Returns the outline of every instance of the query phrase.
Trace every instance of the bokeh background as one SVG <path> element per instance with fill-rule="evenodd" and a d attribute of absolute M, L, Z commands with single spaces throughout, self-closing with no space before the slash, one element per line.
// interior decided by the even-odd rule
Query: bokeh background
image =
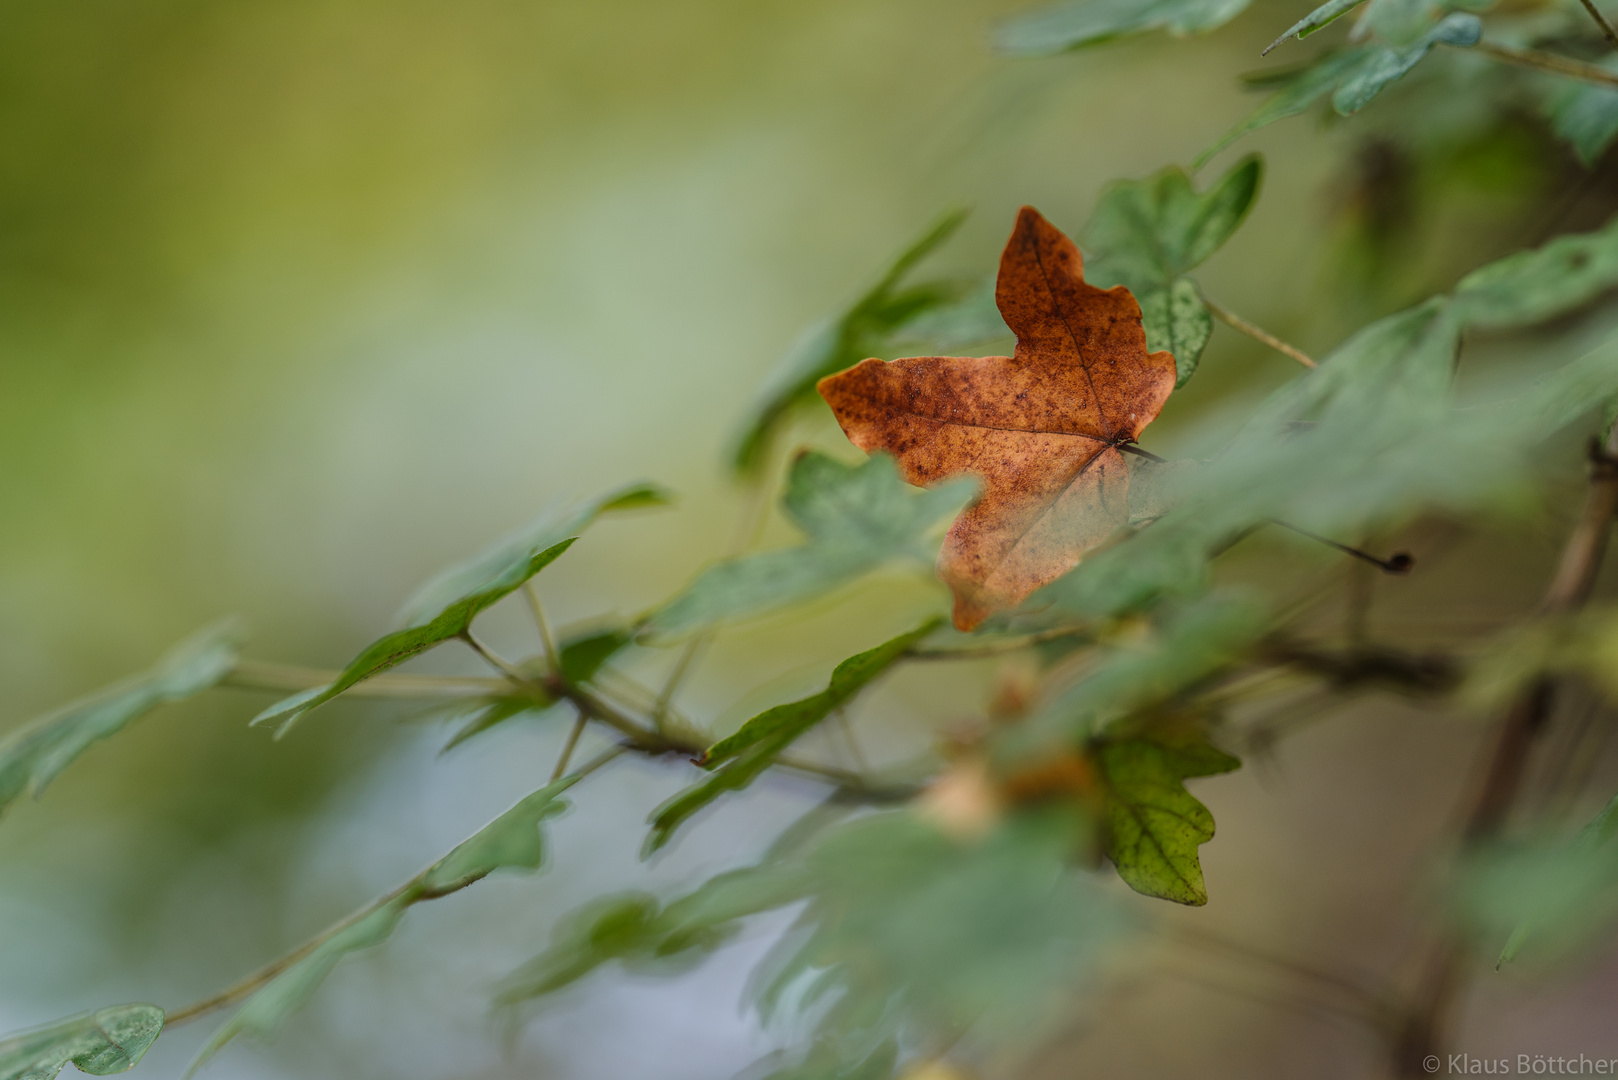
<path fill-rule="evenodd" d="M 737 508 L 721 455 L 758 384 L 803 325 L 854 296 L 893 252 L 947 204 L 976 207 L 937 265 L 971 275 L 990 273 L 1017 205 L 1029 203 L 1076 231 L 1104 183 L 1187 160 L 1254 104 L 1235 77 L 1302 6 L 1263 0 L 1221 33 L 1190 43 L 1154 36 L 1051 60 L 1009 60 L 989 50 L 990 28 L 1017 0 L 597 1 L 153 0 L 137 5 L 80 0 L 0 9 L 0 730 L 142 667 L 201 624 L 237 612 L 251 625 L 250 657 L 332 667 L 377 635 L 415 584 L 559 498 L 646 477 L 680 492 L 677 509 L 604 522 L 542 578 L 558 623 L 644 611 L 720 551 Z M 514 724 L 440 758 L 445 730 L 375 705 L 337 703 L 279 743 L 245 724 L 269 696 L 224 690 L 158 713 L 95 751 L 0 826 L 0 1028 L 8 1030 L 122 1000 L 177 1005 L 213 992 L 411 874 L 545 778 L 566 723 Z M 619 762 L 558 825 L 546 874 L 498 879 L 411 913 L 390 944 L 346 965 L 271 1046 L 234 1045 L 208 1068 L 217 1077 L 707 1077 L 727 1075 L 783 1041 L 738 1007 L 749 962 L 767 946 L 768 926 L 674 983 L 606 973 L 545 1010 L 505 1050 L 486 1009 L 490 985 L 541 946 L 554 916 L 601 889 L 695 881 L 758 850 L 816 791 L 782 783 L 704 821 L 650 866 L 636 861 L 644 814 L 686 779 L 681 766 Z M 1533 116 L 1483 111 L 1449 88 L 1469 60 L 1448 57 L 1353 121 L 1292 120 L 1265 130 L 1214 163 L 1256 147 L 1268 156 L 1267 186 L 1247 226 L 1198 276 L 1213 298 L 1318 355 L 1363 321 L 1448 285 L 1468 267 L 1610 212 L 1613 173 L 1579 166 Z M 1213 902 L 1204 912 L 1163 912 L 1179 924 L 1370 972 L 1397 970 L 1418 938 L 1426 867 L 1442 846 L 1482 725 L 1375 702 L 1310 728 L 1243 772 L 1198 787 L 1220 824 L 1204 855 Z M 1032 1067 L 1039 1075 L 1359 1076 L 1375 1069 L 1380 1047 L 1361 1030 L 1299 1007 L 1259 965 L 1180 947 L 1145 951 Z M 681 701 L 716 730 L 823 677 L 832 662 L 937 601 L 936 585 L 894 575 L 839 603 L 719 641 Z M 1571 972 L 1504 976 L 1470 999 L 1464 1048 L 1477 1055 L 1600 1050 L 1618 967 L 1600 956 Z M 992 663 L 902 673 L 861 708 L 862 735 L 874 756 L 911 751 L 992 691 Z M 1484 550 L 1430 527 L 1481 622 L 1529 604 L 1559 538 L 1555 524 L 1525 522 Z M 1146 444 L 1295 374 L 1290 362 L 1220 327 L 1196 380 L 1173 400 Z M 177 1076 L 210 1023 L 166 1034 L 136 1075 Z M 513 655 L 531 649 L 522 611 L 499 609 L 487 635 Z M 1423 95 L 1424 149 L 1390 119 L 1396 95 Z M 1386 602 L 1424 615 L 1422 584 L 1399 584 Z M 422 670 L 475 672 L 475 661 L 443 649 Z M 651 652 L 635 661 L 654 677 L 673 657 Z M 801 434 L 837 446 L 824 418 Z M 1547 490 L 1552 520 L 1571 491 Z"/>

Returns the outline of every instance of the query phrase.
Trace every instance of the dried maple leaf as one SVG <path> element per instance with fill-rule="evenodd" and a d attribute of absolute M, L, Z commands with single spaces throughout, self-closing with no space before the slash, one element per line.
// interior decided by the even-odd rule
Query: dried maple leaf
<path fill-rule="evenodd" d="M 995 303 L 1018 340 L 1014 357 L 915 357 L 886 362 L 872 358 L 820 382 L 818 388 L 852 442 L 866 451 L 886 450 L 895 456 L 908 482 L 925 487 L 962 472 L 982 479 L 984 495 L 953 522 L 939 555 L 938 572 L 955 594 L 954 624 L 965 631 L 1060 576 L 1128 519 L 1128 469 L 1117 447 L 1134 441 L 1159 411 L 1176 383 L 1175 360 L 1169 352 L 1147 353 L 1139 305 L 1122 285 L 1105 291 L 1085 283 L 1077 246 L 1031 207 L 1023 207 L 1001 258 Z"/>

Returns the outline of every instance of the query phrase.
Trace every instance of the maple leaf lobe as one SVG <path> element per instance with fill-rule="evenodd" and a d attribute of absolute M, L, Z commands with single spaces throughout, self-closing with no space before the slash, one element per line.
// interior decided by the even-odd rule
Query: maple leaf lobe
<path fill-rule="evenodd" d="M 996 290 L 996 304 L 1018 340 L 1013 357 L 915 357 L 886 362 L 873 358 L 820 381 L 818 388 L 855 446 L 894 454 L 908 483 L 926 486 L 965 472 L 983 480 L 984 495 L 953 522 L 939 556 L 938 571 L 955 595 L 954 624 L 965 631 L 1060 576 L 1128 519 L 1128 469 L 1116 446 L 1133 440 L 1155 418 L 1176 381 L 1172 354 L 1147 353 L 1139 306 L 1123 285 L 1105 290 L 1084 283 L 1082 257 L 1074 243 L 1031 207 L 1023 207 L 1002 256 Z"/>

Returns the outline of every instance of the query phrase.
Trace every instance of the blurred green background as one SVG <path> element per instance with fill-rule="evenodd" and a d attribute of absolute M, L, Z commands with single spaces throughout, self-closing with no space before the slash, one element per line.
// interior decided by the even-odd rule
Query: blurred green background
<path fill-rule="evenodd" d="M 419 581 L 560 497 L 647 476 L 681 493 L 677 510 L 603 523 L 542 581 L 557 622 L 641 611 L 680 585 L 725 542 L 737 499 L 720 465 L 724 445 L 767 370 L 803 325 L 843 303 L 946 204 L 976 207 L 939 265 L 986 275 L 1022 202 L 1076 231 L 1104 183 L 1186 161 L 1253 105 L 1235 77 L 1300 6 L 1263 1 L 1217 36 L 1187 44 L 1156 36 L 1041 62 L 995 57 L 988 31 L 1016 0 L 462 2 L 85 2 L 3 5 L 0 93 L 0 726 L 8 727 L 147 664 L 172 642 L 224 613 L 248 619 L 253 657 L 333 667 L 376 635 Z M 153 717 L 86 756 L 37 804 L 19 805 L 0 826 L 0 1026 L 7 1030 L 120 1000 L 179 1004 L 215 991 L 419 868 L 545 777 L 561 732 L 533 723 L 435 757 L 445 732 L 363 703 L 333 706 L 278 744 L 245 723 L 269 698 L 223 690 Z M 227 1077 L 719 1077 L 778 1044 L 735 1005 L 762 938 L 737 944 L 682 984 L 604 977 L 540 1018 L 506 1056 L 485 1010 L 490 983 L 538 948 L 554 915 L 603 887 L 692 880 L 756 850 L 814 791 L 772 787 L 744 814 L 716 814 L 649 869 L 635 863 L 643 815 L 681 781 L 680 767 L 622 763 L 577 801 L 542 877 L 498 881 L 413 913 L 390 945 L 344 967 L 272 1047 L 233 1046 L 209 1071 Z M 1420 297 L 1485 259 L 1536 241 L 1558 199 L 1564 229 L 1611 206 L 1533 120 L 1466 113 L 1433 63 L 1439 101 L 1437 149 L 1411 154 L 1377 108 L 1348 123 L 1293 119 L 1245 141 L 1268 155 L 1267 186 L 1248 225 L 1198 276 L 1218 301 L 1318 354 L 1366 318 Z M 1214 901 L 1203 924 L 1374 966 L 1409 945 L 1398 916 L 1463 779 L 1476 727 L 1381 709 L 1289 744 L 1285 770 L 1254 768 L 1199 788 L 1221 825 L 1205 856 Z M 1050 1075 L 1361 1076 L 1378 1051 L 1366 1035 L 1284 1008 L 1145 963 L 1049 1053 Z M 894 577 L 847 604 L 720 643 L 683 700 L 716 725 L 824 676 L 831 662 L 938 600 L 934 585 Z M 915 745 L 990 693 L 993 666 L 902 674 L 862 710 L 874 752 Z M 1294 374 L 1289 361 L 1219 328 L 1196 381 L 1173 401 L 1147 440 Z M 1593 987 L 1618 990 L 1618 967 L 1582 972 L 1538 1006 L 1575 1025 Z M 1549 536 L 1524 538 L 1490 596 L 1531 595 Z M 137 1074 L 177 1075 L 208 1024 L 164 1036 Z M 521 611 L 498 611 L 488 635 L 512 654 L 528 648 Z M 423 670 L 476 671 L 473 661 L 444 649 Z"/>

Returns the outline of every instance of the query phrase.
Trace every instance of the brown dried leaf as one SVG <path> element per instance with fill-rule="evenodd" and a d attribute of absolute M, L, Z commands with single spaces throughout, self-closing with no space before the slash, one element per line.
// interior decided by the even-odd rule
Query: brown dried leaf
<path fill-rule="evenodd" d="M 1082 257 L 1074 244 L 1031 207 L 1023 207 L 1002 257 L 996 291 L 997 306 L 1018 339 L 1014 357 L 915 357 L 886 362 L 871 358 L 818 384 L 851 442 L 867 451 L 885 450 L 894 455 L 909 482 L 926 487 L 963 472 L 981 478 L 985 494 L 953 522 L 939 555 L 938 572 L 955 593 L 954 624 L 965 631 L 1059 577 L 1127 521 L 1129 476 L 1118 446 L 1133 442 L 1158 413 L 1177 380 L 1171 353 L 1147 353 L 1139 306 L 1126 288 L 1099 289 L 1084 283 Z"/>

